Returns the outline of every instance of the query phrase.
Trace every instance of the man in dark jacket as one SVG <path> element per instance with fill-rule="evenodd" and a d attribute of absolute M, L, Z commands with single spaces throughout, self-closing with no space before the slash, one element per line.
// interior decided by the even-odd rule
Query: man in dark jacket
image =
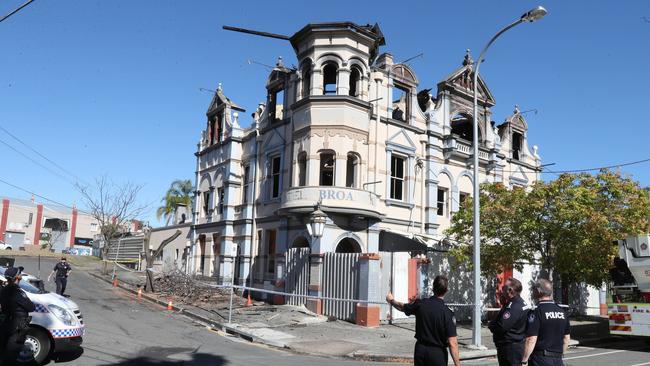
<path fill-rule="evenodd" d="M 496 318 L 487 325 L 493 335 L 493 339 L 497 349 L 497 354 L 499 366 L 508 366 L 519 365 L 523 356 L 525 334 L 527 321 L 528 307 L 520 296 L 522 289 L 522 285 L 519 280 L 512 278 L 508 278 L 503 286 L 501 302 L 503 306 Z"/>
<path fill-rule="evenodd" d="M 446 306 L 443 299 L 448 289 L 448 280 L 446 276 L 439 275 L 434 278 L 433 286 L 434 296 L 427 299 L 419 299 L 405 304 L 394 300 L 392 293 L 387 294 L 386 299 L 389 304 L 407 315 L 416 315 L 416 327 L 415 336 L 417 340 L 414 352 L 414 366 L 448 366 L 448 347 L 455 366 L 460 366 L 458 345 L 455 320 L 453 311 Z"/>
<path fill-rule="evenodd" d="M 7 284 L 0 291 L 0 304 L 3 321 L 0 327 L 0 355 L 2 355 L 0 363 L 4 360 L 14 360 L 24 344 L 29 324 L 31 320 L 29 313 L 35 311 L 35 306 L 25 293 L 19 286 L 21 275 L 20 271 L 16 268 L 10 267 L 5 271 L 4 276 L 7 280 Z"/>

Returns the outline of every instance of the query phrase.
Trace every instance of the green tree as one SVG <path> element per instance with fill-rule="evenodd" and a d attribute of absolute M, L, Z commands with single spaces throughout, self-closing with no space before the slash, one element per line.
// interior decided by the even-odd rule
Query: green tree
<path fill-rule="evenodd" d="M 511 266 L 521 271 L 525 263 L 538 264 L 550 278 L 556 273 L 565 282 L 584 282 L 598 287 L 606 280 L 616 249 L 611 243 L 628 235 L 650 231 L 650 196 L 648 190 L 641 188 L 635 180 L 607 170 L 595 174 L 564 174 L 549 182 L 538 181 L 527 190 L 521 188 L 509 189 L 500 184 L 486 184 L 482 186 L 481 199 L 481 268 L 484 276 L 491 276 Z M 472 235 L 472 200 L 467 200 L 453 218 L 447 234 L 461 243 L 470 243 Z M 461 244 L 453 250 L 454 257 L 469 263 L 473 247 Z"/>
<path fill-rule="evenodd" d="M 179 205 L 191 206 L 192 198 L 192 194 L 194 187 L 190 180 L 175 180 L 170 186 L 162 200 L 163 205 L 158 208 L 156 212 L 157 217 L 159 220 L 164 217 L 168 226 L 170 219 L 174 216 Z"/>

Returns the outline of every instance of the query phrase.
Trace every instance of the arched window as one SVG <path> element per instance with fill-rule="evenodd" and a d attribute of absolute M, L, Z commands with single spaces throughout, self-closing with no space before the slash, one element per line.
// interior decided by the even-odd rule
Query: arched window
<path fill-rule="evenodd" d="M 346 170 L 346 187 L 353 187 L 351 188 L 357 187 L 358 183 L 358 174 L 359 170 L 358 167 L 359 163 L 359 159 L 357 155 L 352 153 L 348 153 L 347 157 Z"/>
<path fill-rule="evenodd" d="M 320 156 L 320 186 L 334 186 L 334 176 L 335 158 L 335 154 L 332 152 L 323 152 Z"/>
<path fill-rule="evenodd" d="M 305 60 L 307 61 L 304 61 L 301 68 L 302 70 L 302 96 L 303 98 L 309 96 L 311 92 L 311 76 L 312 72 L 311 67 L 311 61 L 309 60 Z"/>
<path fill-rule="evenodd" d="M 294 240 L 292 245 L 291 248 L 309 248 L 309 242 L 305 237 L 301 236 L 299 236 Z"/>
<path fill-rule="evenodd" d="M 344 238 L 337 244 L 335 252 L 338 253 L 361 253 L 361 247 L 357 241 L 351 238 Z"/>
<path fill-rule="evenodd" d="M 351 69 L 349 83 L 349 95 L 355 97 L 359 96 L 360 95 L 361 83 L 361 72 L 359 68 L 355 66 L 354 65 Z"/>
<path fill-rule="evenodd" d="M 303 152 L 299 154 L 298 159 L 298 186 L 306 186 L 306 177 L 307 161 L 306 154 L 307 153 Z"/>
<path fill-rule="evenodd" d="M 336 64 L 332 63 L 327 63 L 323 68 L 323 95 L 332 95 L 337 93 L 337 78 L 338 68 Z"/>

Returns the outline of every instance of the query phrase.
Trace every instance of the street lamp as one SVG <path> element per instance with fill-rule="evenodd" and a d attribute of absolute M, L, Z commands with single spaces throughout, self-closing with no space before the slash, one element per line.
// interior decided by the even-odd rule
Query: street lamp
<path fill-rule="evenodd" d="M 327 215 L 320 209 L 320 200 L 315 207 L 315 211 L 311 213 L 309 217 L 309 221 L 306 226 L 309 234 L 311 237 L 316 239 L 322 237 L 324 232 L 325 224 L 327 219 Z"/>
<path fill-rule="evenodd" d="M 473 67 L 473 117 L 474 121 L 473 126 L 473 227 L 473 249 L 474 279 L 474 300 L 473 323 L 473 347 L 482 348 L 481 341 L 481 313 L 482 307 L 480 277 L 480 218 L 479 161 L 478 120 L 479 122 L 478 109 L 478 82 L 479 68 L 484 56 L 488 49 L 500 35 L 519 24 L 526 22 L 533 22 L 540 19 L 546 15 L 547 11 L 543 7 L 539 6 L 522 15 L 519 19 L 502 29 L 493 36 L 481 52 Z"/>

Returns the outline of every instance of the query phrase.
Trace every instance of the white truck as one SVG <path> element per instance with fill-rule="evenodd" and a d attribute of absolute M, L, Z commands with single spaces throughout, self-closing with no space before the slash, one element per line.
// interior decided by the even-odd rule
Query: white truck
<path fill-rule="evenodd" d="M 29 314 L 32 318 L 23 350 L 19 355 L 18 362 L 22 364 L 31 364 L 35 363 L 39 365 L 46 361 L 52 352 L 59 352 L 76 348 L 82 344 L 82 339 L 85 330 L 82 313 L 76 303 L 62 296 L 44 291 L 34 286 L 24 278 L 19 285 L 36 306 L 36 311 Z M 4 268 L 0 266 L 0 281 L 4 282 Z M 34 277 L 27 274 L 26 277 Z"/>
<path fill-rule="evenodd" d="M 631 236 L 617 242 L 620 256 L 615 259 L 614 267 L 610 272 L 612 282 L 610 288 L 608 299 L 608 306 L 609 328 L 610 334 L 617 335 L 644 336 L 650 336 L 650 234 Z"/>

